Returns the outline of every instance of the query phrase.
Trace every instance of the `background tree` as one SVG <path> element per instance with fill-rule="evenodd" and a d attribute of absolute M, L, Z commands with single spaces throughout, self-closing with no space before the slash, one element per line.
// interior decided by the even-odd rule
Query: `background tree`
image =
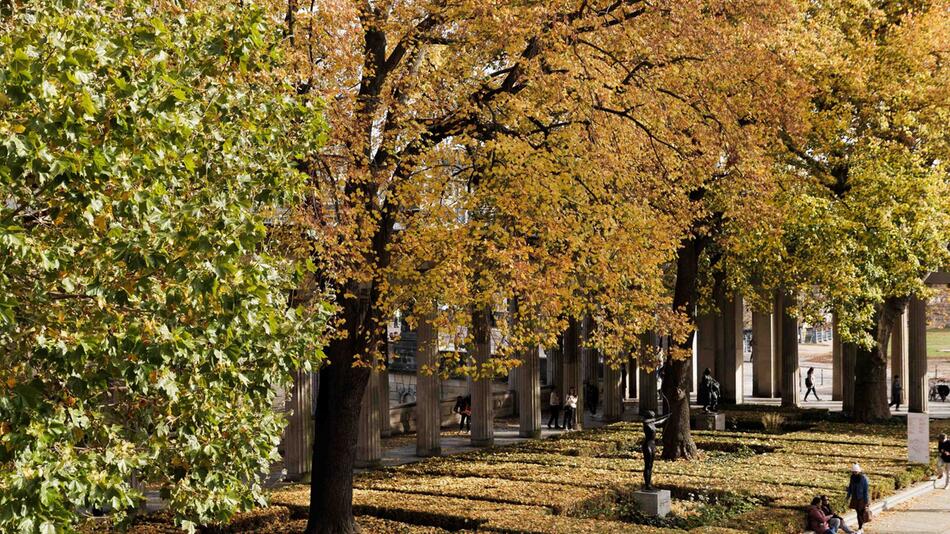
<path fill-rule="evenodd" d="M 154 12 L 150 2 L 33 2 L 20 3 L 16 15 L 0 24 L 0 300 L 0 531 L 49 533 L 68 530 L 80 511 L 112 509 L 117 520 L 144 500 L 135 482 L 157 485 L 183 527 L 225 520 L 233 512 L 262 502 L 261 479 L 277 456 L 283 420 L 273 409 L 275 387 L 288 385 L 293 370 L 319 362 L 320 335 L 325 318 L 317 301 L 310 310 L 288 308 L 288 295 L 304 273 L 267 232 L 299 198 L 307 177 L 294 170 L 296 154 L 321 142 L 324 127 L 318 107 L 291 99 L 281 80 L 277 41 L 263 12 L 251 6 L 166 4 Z"/>
<path fill-rule="evenodd" d="M 654 327 L 687 344 L 683 314 L 674 314 L 664 277 L 687 228 L 702 214 L 689 196 L 722 166 L 722 154 L 745 154 L 750 136 L 737 126 L 753 101 L 760 102 L 758 79 L 771 80 L 749 58 L 768 51 L 761 42 L 787 14 L 752 3 L 739 6 L 723 2 L 548 2 L 541 4 L 430 1 L 365 3 L 339 0 L 304 8 L 291 1 L 285 15 L 287 34 L 297 47 L 298 90 L 316 92 L 332 103 L 328 110 L 332 136 L 325 150 L 313 153 L 308 165 L 318 192 L 307 207 L 322 284 L 336 295 L 338 337 L 329 347 L 329 364 L 321 370 L 309 532 L 351 532 L 351 483 L 359 404 L 370 370 L 365 364 L 382 341 L 382 320 L 398 308 L 438 307 L 444 323 L 471 326 L 471 309 L 517 299 L 525 333 L 549 339 L 568 316 L 596 315 L 600 325 L 592 342 L 613 360 L 636 344 L 637 334 Z M 675 398 L 678 414 L 689 408 L 680 390 Z M 681 414 L 678 432 L 689 436 Z"/>
<path fill-rule="evenodd" d="M 856 2 L 844 1 L 811 5 L 803 22 L 808 39 L 791 49 L 800 76 L 810 87 L 803 115 L 791 118 L 780 133 L 787 152 L 788 176 L 783 202 L 789 215 L 778 251 L 787 263 L 784 283 L 797 288 L 799 294 L 836 312 L 844 342 L 856 344 L 856 395 L 853 417 L 861 422 L 889 418 L 886 375 L 888 339 L 895 319 L 912 295 L 925 296 L 924 277 L 948 263 L 950 233 L 946 166 L 950 137 L 945 126 L 950 118 L 950 74 L 945 61 L 950 45 L 949 3 L 942 1 L 894 2 Z"/>

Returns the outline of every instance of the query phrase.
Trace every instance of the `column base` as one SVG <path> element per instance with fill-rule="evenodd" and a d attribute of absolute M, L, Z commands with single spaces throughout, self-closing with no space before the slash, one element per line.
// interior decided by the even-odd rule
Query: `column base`
<path fill-rule="evenodd" d="M 493 446 L 493 438 L 479 439 L 471 438 L 471 446 L 476 447 L 489 447 Z"/>
<path fill-rule="evenodd" d="M 542 434 L 540 429 L 535 430 L 525 431 L 519 431 L 519 437 L 524 438 L 535 439 L 540 438 Z"/>
<path fill-rule="evenodd" d="M 424 458 L 441 456 L 441 447 L 430 449 L 419 449 L 417 448 L 416 452 L 416 456 Z"/>
<path fill-rule="evenodd" d="M 372 469 L 380 467 L 382 465 L 380 459 L 375 459 L 373 460 L 357 460 L 353 463 L 355 467 L 361 469 Z"/>

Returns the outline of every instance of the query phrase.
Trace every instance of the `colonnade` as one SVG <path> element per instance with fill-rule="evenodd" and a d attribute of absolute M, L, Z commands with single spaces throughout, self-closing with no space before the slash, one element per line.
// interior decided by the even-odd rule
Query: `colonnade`
<path fill-rule="evenodd" d="M 746 397 L 781 397 L 783 406 L 797 406 L 800 402 L 800 381 L 797 320 L 787 312 L 793 303 L 780 294 L 776 295 L 772 310 L 752 312 L 752 392 L 744 392 L 743 297 L 734 293 L 719 302 L 720 313 L 698 316 L 695 348 L 692 365 L 699 378 L 707 367 L 721 383 L 723 404 L 742 404 Z M 927 412 L 926 301 L 913 299 L 897 324 L 891 339 L 891 366 L 901 377 L 911 412 Z M 584 381 L 598 381 L 598 353 L 585 345 L 592 327 L 590 321 L 571 321 L 557 346 L 547 350 L 547 380 L 563 396 L 573 387 L 578 397 L 578 427 L 583 427 Z M 631 354 L 623 370 L 605 366 L 603 384 L 603 419 L 607 422 L 621 420 L 624 399 L 637 397 L 640 413 L 663 410 L 658 400 L 659 374 L 637 365 L 649 351 L 660 349 L 662 340 L 653 334 L 644 334 L 640 354 Z M 385 369 L 372 372 L 362 404 L 359 437 L 356 453 L 358 466 L 374 466 L 381 460 L 381 436 L 390 434 L 388 380 Z M 285 437 L 285 463 L 289 477 L 302 479 L 310 469 L 312 375 L 300 373 L 291 396 L 292 413 Z M 416 455 L 423 457 L 441 455 L 441 382 L 439 376 L 420 371 L 416 379 Z M 522 364 L 511 377 L 517 401 L 520 437 L 534 438 L 541 436 L 541 411 L 540 348 L 525 352 Z M 842 401 L 845 413 L 853 408 L 856 392 L 854 388 L 854 347 L 840 342 L 835 318 L 832 364 L 832 399 Z M 494 411 L 491 379 L 472 380 L 472 446 L 491 446 L 494 442 Z M 438 334 L 431 322 L 421 321 L 417 330 L 418 342 L 416 357 L 420 370 L 438 362 Z M 481 363 L 489 358 L 490 342 L 477 345 L 474 358 Z"/>

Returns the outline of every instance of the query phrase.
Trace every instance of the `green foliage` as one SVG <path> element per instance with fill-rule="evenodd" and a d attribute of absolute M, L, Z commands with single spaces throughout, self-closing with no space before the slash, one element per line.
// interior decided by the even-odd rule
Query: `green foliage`
<path fill-rule="evenodd" d="M 295 169 L 296 155 L 321 141 L 325 128 L 315 102 L 298 102 L 282 83 L 278 39 L 260 9 L 243 5 L 150 8 L 145 2 L 61 2 L 45 0 L 27 3 L 14 17 L 0 22 L 0 398 L 0 532 L 52 532 L 68 530 L 78 514 L 94 508 L 112 509 L 119 520 L 143 498 L 132 480 L 160 487 L 182 526 L 219 521 L 262 500 L 259 481 L 275 457 L 283 420 L 271 409 L 275 387 L 288 384 L 292 370 L 317 364 L 326 311 L 288 307 L 288 296 L 306 274 L 268 227 L 289 217 L 281 208 L 298 202 L 307 178 Z"/>

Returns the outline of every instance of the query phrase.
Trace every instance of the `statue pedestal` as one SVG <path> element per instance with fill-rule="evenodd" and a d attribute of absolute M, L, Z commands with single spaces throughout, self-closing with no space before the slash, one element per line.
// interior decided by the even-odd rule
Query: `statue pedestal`
<path fill-rule="evenodd" d="M 710 430 L 725 431 L 725 415 L 721 413 L 701 413 L 693 417 L 693 429 L 698 430 Z"/>
<path fill-rule="evenodd" d="M 918 464 L 930 464 L 929 418 L 929 414 L 925 413 L 908 413 L 907 418 L 907 427 L 908 457 L 909 463 Z"/>
<path fill-rule="evenodd" d="M 669 490 L 657 490 L 650 491 L 644 490 L 633 492 L 632 496 L 635 503 L 640 512 L 648 516 L 653 516 L 664 517 L 670 513 L 670 507 L 671 499 Z"/>

